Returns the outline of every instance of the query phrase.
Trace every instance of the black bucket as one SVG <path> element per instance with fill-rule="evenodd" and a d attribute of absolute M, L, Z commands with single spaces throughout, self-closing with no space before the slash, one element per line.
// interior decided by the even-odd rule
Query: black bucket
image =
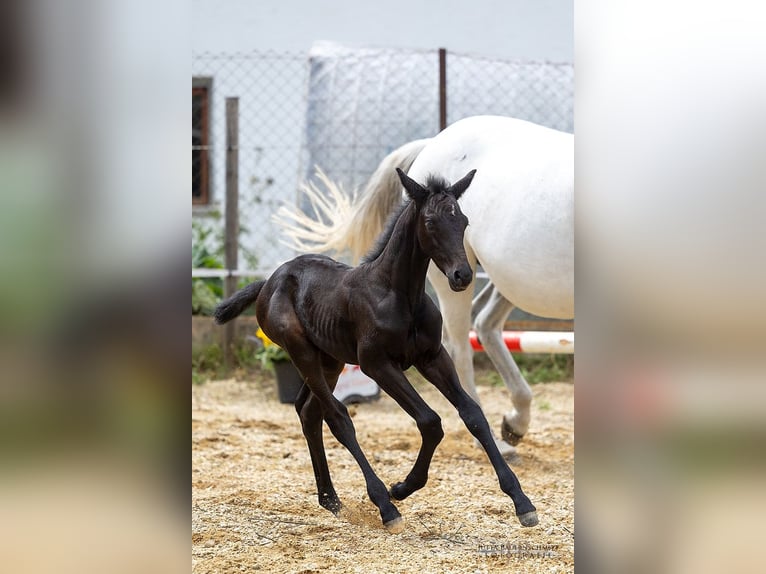
<path fill-rule="evenodd" d="M 289 404 L 294 403 L 299 391 L 303 385 L 303 380 L 299 372 L 291 361 L 280 361 L 274 363 L 274 370 L 277 381 L 278 398 L 281 403 Z"/>

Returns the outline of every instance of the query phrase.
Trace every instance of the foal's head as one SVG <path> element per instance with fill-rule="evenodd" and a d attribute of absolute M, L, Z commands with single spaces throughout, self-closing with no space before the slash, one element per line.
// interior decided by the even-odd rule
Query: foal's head
<path fill-rule="evenodd" d="M 448 279 L 451 289 L 455 291 L 465 290 L 471 284 L 473 273 L 467 259 L 463 243 L 463 236 L 469 220 L 462 212 L 457 201 L 470 184 L 477 170 L 473 170 L 451 186 L 439 177 L 429 176 L 424 188 L 397 168 L 397 173 L 408 195 L 416 204 L 418 211 L 418 225 L 417 234 L 421 249 L 429 256 Z"/>

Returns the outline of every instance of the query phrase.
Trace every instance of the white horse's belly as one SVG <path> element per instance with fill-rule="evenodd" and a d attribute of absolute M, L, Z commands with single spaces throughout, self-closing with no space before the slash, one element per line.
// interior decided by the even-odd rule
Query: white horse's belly
<path fill-rule="evenodd" d="M 461 208 L 469 220 L 465 243 L 475 253 L 491 280 L 507 300 L 529 313 L 550 318 L 570 318 L 574 316 L 574 251 L 573 136 L 522 121 L 505 118 L 477 117 L 458 122 L 434 138 L 418 157 L 410 169 L 410 176 L 419 181 L 430 173 L 441 175 L 450 181 L 456 181 L 471 169 L 477 168 L 477 173 L 470 187 L 460 200 Z M 474 137 L 481 130 L 481 138 Z"/>
<path fill-rule="evenodd" d="M 511 231 L 503 240 L 506 247 L 506 257 L 497 255 L 496 249 L 485 249 L 486 237 L 468 237 L 468 242 L 485 270 L 501 294 L 516 306 L 530 313 L 545 317 L 566 319 L 574 317 L 574 278 L 571 242 L 552 233 L 530 242 L 527 237 L 520 237 Z"/>
<path fill-rule="evenodd" d="M 503 209 L 479 196 L 468 197 L 467 192 L 461 206 L 469 220 L 466 241 L 501 294 L 516 306 L 532 314 L 554 318 L 572 318 L 574 314 L 574 211 L 572 183 L 561 179 L 562 168 L 552 165 L 530 179 L 520 177 L 495 189 L 490 189 L 491 181 L 480 192 L 498 197 L 502 194 L 508 198 Z"/>

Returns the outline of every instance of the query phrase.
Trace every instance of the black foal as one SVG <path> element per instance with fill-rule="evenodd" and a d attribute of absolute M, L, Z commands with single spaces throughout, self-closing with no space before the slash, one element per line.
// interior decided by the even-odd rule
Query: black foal
<path fill-rule="evenodd" d="M 501 489 L 512 498 L 519 521 L 525 526 L 534 526 L 538 521 L 534 507 L 498 450 L 481 407 L 462 389 L 452 362 L 441 343 L 442 317 L 425 291 L 426 272 L 431 259 L 446 276 L 453 291 L 465 290 L 474 278 L 462 242 L 468 222 L 456 201 L 472 182 L 475 170 L 451 186 L 437 177 L 430 177 L 424 187 L 397 170 L 409 199 L 391 219 L 373 251 L 355 269 L 321 255 L 302 255 L 280 266 L 268 280 L 252 283 L 219 305 L 215 315 L 218 323 L 229 321 L 255 302 L 258 324 L 275 343 L 286 349 L 305 382 L 295 403 L 310 453 L 321 505 L 336 514 L 342 509 L 329 473 L 322 437 L 322 421 L 326 421 L 333 435 L 349 450 L 363 471 L 370 499 L 379 509 L 384 526 L 392 533 L 401 532 L 405 525 L 392 499 L 402 500 L 426 484 L 432 455 L 443 436 L 440 417 L 423 401 L 402 372 L 414 365 L 457 409 L 468 429 L 482 444 L 498 476 Z M 357 364 L 415 420 L 423 440 L 415 464 L 405 479 L 388 489 L 375 474 L 356 439 L 354 426 L 345 406 L 332 395 L 338 377 L 345 363 Z"/>

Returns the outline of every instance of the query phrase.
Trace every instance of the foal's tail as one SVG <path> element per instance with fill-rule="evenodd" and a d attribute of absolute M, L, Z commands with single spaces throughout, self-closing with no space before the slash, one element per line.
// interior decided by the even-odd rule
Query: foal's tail
<path fill-rule="evenodd" d="M 272 219 L 283 228 L 288 239 L 284 243 L 300 252 L 342 252 L 348 250 L 355 262 L 368 251 L 384 227 L 388 217 L 402 201 L 402 187 L 395 170 L 397 167 L 407 172 L 417 156 L 430 140 L 423 139 L 410 142 L 393 151 L 383 159 L 370 178 L 360 196 L 353 194 L 350 198 L 317 167 L 316 176 L 326 189 L 325 194 L 312 182 L 302 184 L 301 191 L 311 205 L 313 217 L 294 206 L 282 206 Z"/>
<path fill-rule="evenodd" d="M 264 279 L 250 284 L 235 293 L 230 297 L 219 304 L 216 308 L 214 314 L 216 324 L 223 324 L 237 317 L 248 307 L 255 302 L 262 288 L 266 282 Z"/>

